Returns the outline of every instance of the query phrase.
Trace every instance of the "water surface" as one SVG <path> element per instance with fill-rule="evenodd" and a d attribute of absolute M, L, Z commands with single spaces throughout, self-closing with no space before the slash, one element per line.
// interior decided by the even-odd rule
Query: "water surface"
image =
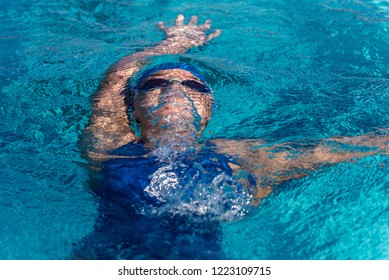
<path fill-rule="evenodd" d="M 164 36 L 155 26 L 159 20 L 171 25 L 178 14 L 199 15 L 200 22 L 211 18 L 214 27 L 223 30 L 223 34 L 207 46 L 193 49 L 185 55 L 155 58 L 152 62 L 179 61 L 191 63 L 204 69 L 206 79 L 215 91 L 217 109 L 204 135 L 204 139 L 222 138 L 235 139 L 259 138 L 275 144 L 287 141 L 312 141 L 336 135 L 354 136 L 388 127 L 389 121 L 389 62 L 388 4 L 384 1 L 259 1 L 140 1 L 60 1 L 55 3 L 45 0 L 32 1 L 20 0 L 13 2 L 0 1 L 0 86 L 1 90 L 0 125 L 1 174 L 0 179 L 0 259 L 67 259 L 74 244 L 92 231 L 97 215 L 98 201 L 89 189 L 87 168 L 77 142 L 91 112 L 90 96 L 94 92 L 106 69 L 119 58 L 159 42 Z M 389 255 L 389 205 L 388 156 L 376 155 L 359 161 L 323 167 L 309 177 L 280 185 L 252 214 L 240 220 L 221 223 L 224 258 L 245 259 L 387 259 Z"/>

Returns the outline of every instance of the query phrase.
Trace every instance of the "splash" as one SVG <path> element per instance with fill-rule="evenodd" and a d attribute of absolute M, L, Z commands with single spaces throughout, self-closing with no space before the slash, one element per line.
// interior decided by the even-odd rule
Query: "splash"
<path fill-rule="evenodd" d="M 159 169 L 150 176 L 150 183 L 144 191 L 151 197 L 155 198 L 162 203 L 162 206 L 143 205 L 139 212 L 146 215 L 182 215 L 194 217 L 194 216 L 216 220 L 227 221 L 239 219 L 247 215 L 251 207 L 250 205 L 251 195 L 232 177 L 223 172 L 216 173 L 207 171 L 203 163 L 186 163 L 177 159 L 177 161 L 162 165 Z"/>

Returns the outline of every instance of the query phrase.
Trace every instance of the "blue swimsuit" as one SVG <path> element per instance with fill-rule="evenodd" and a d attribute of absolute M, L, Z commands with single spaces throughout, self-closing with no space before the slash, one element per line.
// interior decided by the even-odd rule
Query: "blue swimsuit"
<path fill-rule="evenodd" d="M 220 219 L 214 218 L 218 214 L 236 208 L 237 201 L 245 203 L 244 199 L 240 200 L 243 189 L 233 177 L 229 163 L 236 163 L 232 158 L 214 152 L 214 145 L 209 143 L 196 153 L 184 155 L 172 163 L 162 162 L 140 143 L 130 143 L 112 152 L 116 155 L 127 156 L 123 158 L 114 158 L 105 162 L 101 171 L 102 179 L 96 193 L 100 198 L 99 216 L 94 227 L 94 231 L 78 244 L 74 251 L 74 258 L 81 259 L 223 259 L 221 244 L 222 235 L 220 225 Z M 170 210 L 158 215 L 150 215 L 141 210 L 150 208 L 156 210 L 166 208 Z M 159 183 L 166 183 L 169 187 L 164 195 L 158 197 L 158 191 L 163 193 L 164 189 L 158 189 Z M 215 200 L 214 212 L 198 211 L 213 203 Z M 182 205 L 194 212 L 179 212 Z M 249 181 L 255 184 L 254 179 L 249 175 Z M 225 191 L 226 195 L 221 196 Z M 170 206 L 175 204 L 175 208 Z"/>

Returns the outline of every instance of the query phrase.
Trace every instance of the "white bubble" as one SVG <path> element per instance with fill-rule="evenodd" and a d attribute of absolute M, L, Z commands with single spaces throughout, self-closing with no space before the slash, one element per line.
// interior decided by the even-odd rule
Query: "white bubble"
<path fill-rule="evenodd" d="M 193 164 L 189 166 L 180 161 L 164 164 L 155 172 L 151 176 L 151 180 L 145 191 L 148 195 L 157 199 L 164 204 L 160 206 L 144 205 L 139 212 L 148 215 L 184 215 L 197 216 L 220 220 L 236 220 L 246 215 L 250 209 L 250 196 L 247 192 L 243 191 L 241 186 L 237 183 L 235 179 L 223 172 L 213 175 L 207 174 L 208 178 L 204 180 L 204 171 L 201 165 L 197 164 Z"/>

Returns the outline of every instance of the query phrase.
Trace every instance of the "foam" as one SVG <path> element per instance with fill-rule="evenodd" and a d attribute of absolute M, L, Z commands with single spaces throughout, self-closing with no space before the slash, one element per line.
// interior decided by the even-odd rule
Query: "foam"
<path fill-rule="evenodd" d="M 193 175 L 189 175 L 186 171 L 188 167 L 182 161 L 178 161 L 161 166 L 157 171 L 152 174 L 150 184 L 146 187 L 145 192 L 152 197 L 163 203 L 161 206 L 142 205 L 139 212 L 146 215 L 184 215 L 194 217 L 199 217 L 227 221 L 235 220 L 243 217 L 249 213 L 251 196 L 248 192 L 244 191 L 235 179 L 223 172 L 219 174 L 215 174 L 210 184 L 201 181 L 201 176 L 204 171 L 200 165 L 196 167 L 196 171 Z"/>

